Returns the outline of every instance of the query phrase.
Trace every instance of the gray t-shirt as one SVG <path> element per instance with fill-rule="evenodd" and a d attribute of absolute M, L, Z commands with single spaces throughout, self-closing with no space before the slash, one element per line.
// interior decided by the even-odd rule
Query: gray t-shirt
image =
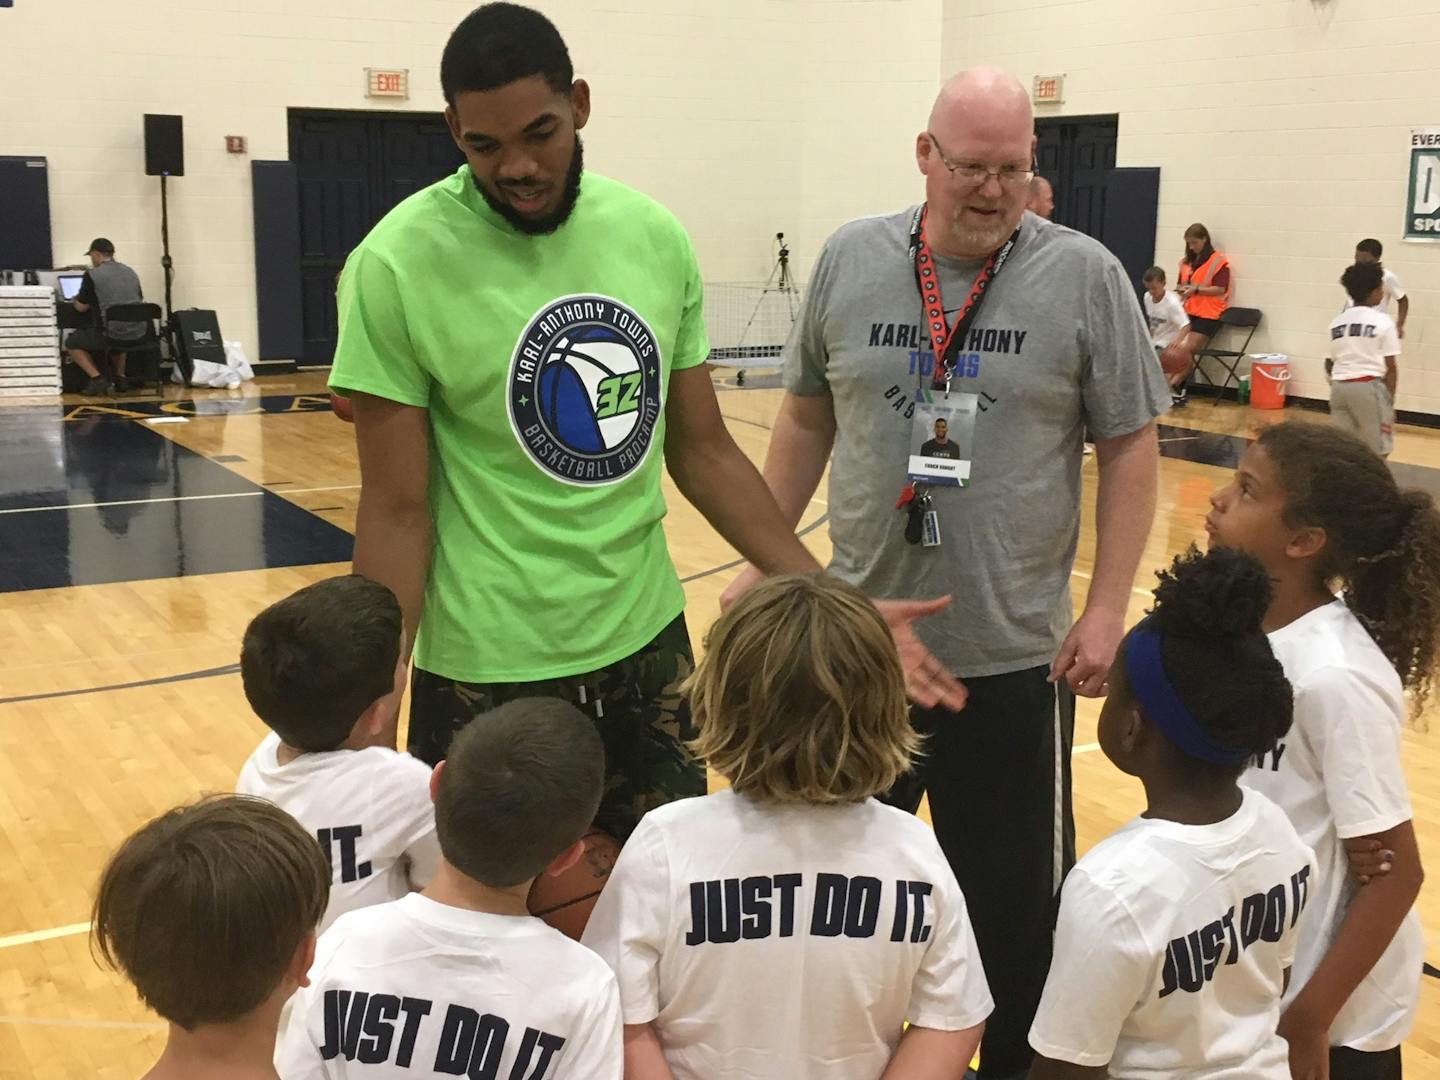
<path fill-rule="evenodd" d="M 907 478 L 917 386 L 930 386 L 933 363 L 908 250 L 913 210 L 849 222 L 831 237 L 820 255 L 783 359 L 785 387 L 798 396 L 832 395 L 837 425 L 828 493 L 834 573 L 877 598 L 923 598 L 954 594 L 950 608 L 917 624 L 920 637 L 950 671 L 962 677 L 982 677 L 1051 663 L 1071 622 L 1070 575 L 1078 542 L 1083 436 L 1104 439 L 1138 431 L 1169 407 L 1169 391 L 1133 291 L 1119 262 L 1097 241 L 1026 212 L 1017 246 L 991 287 L 960 351 L 951 393 L 979 394 L 968 483 L 965 487 L 929 486 L 943 544 L 936 549 L 909 544 L 904 537 L 905 515 L 894 507 Z M 982 263 L 936 259 L 948 318 L 962 303 Z"/>
<path fill-rule="evenodd" d="M 143 303 L 143 295 L 139 278 L 132 268 L 110 258 L 93 267 L 88 273 L 94 285 L 100 310 L 101 324 L 108 337 L 118 340 L 137 340 L 145 335 L 149 325 L 145 323 L 112 321 L 109 317 L 110 309 L 118 305 Z"/>

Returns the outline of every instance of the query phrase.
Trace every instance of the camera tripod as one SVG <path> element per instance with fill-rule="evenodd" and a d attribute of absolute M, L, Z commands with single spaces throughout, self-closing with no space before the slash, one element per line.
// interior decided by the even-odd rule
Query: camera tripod
<path fill-rule="evenodd" d="M 797 313 L 799 288 L 794 281 L 789 264 L 790 250 L 784 238 L 784 232 L 777 232 L 774 237 L 778 247 L 777 259 L 740 337 L 741 342 L 745 341 L 767 297 L 774 292 L 785 296 L 792 325 Z M 736 385 L 744 386 L 746 369 L 740 368 L 736 376 Z"/>

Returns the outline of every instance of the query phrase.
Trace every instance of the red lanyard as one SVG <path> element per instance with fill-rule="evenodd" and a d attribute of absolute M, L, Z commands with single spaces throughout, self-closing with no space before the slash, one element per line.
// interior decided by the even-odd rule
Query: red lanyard
<path fill-rule="evenodd" d="M 912 226 L 910 252 L 914 263 L 917 285 L 922 303 L 924 317 L 936 358 L 932 389 L 948 391 L 956 367 L 956 355 L 968 329 L 978 315 L 987 289 L 998 275 L 1017 243 L 1020 231 L 1018 227 L 1001 248 L 990 256 L 975 279 L 965 303 L 959 312 L 953 325 L 947 324 L 938 273 L 924 230 L 928 209 L 923 204 L 916 213 Z"/>

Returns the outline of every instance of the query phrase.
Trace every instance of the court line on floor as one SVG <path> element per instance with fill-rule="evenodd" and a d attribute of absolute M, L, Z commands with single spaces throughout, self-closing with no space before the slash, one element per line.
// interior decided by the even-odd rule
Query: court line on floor
<path fill-rule="evenodd" d="M 362 484 L 346 484 L 344 485 L 334 485 L 299 488 L 292 488 L 282 492 L 276 494 L 291 495 L 301 493 L 346 490 L 356 490 L 361 488 Z"/>
<path fill-rule="evenodd" d="M 0 514 L 13 514 L 45 511 L 68 510 L 149 504 L 264 496 L 266 491 L 254 491 L 138 499 L 83 503 L 68 503 L 49 506 L 35 506 L 0 509 Z"/>
<path fill-rule="evenodd" d="M 168 1029 L 168 1025 L 163 1023 L 152 1023 L 78 1019 L 26 1017 L 0 1015 L 0 1023 L 18 1026 L 40 1026 L 130 1030 L 163 1031 Z"/>
<path fill-rule="evenodd" d="M 118 684 L 47 692 L 4 698 L 0 698 L 0 705 L 16 704 L 26 702 L 167 684 L 238 673 L 240 669 L 239 663 L 222 666 Z"/>
<path fill-rule="evenodd" d="M 87 933 L 92 926 L 88 922 L 57 927 L 52 929 L 18 934 L 0 938 L 0 950 L 50 940 Z M 1075 745 L 1072 749 L 1072 756 L 1093 752 L 1100 749 L 1099 743 L 1084 743 Z M 0 1017 L 0 1023 L 13 1022 L 13 1018 Z"/>
<path fill-rule="evenodd" d="M 767 431 L 772 430 L 772 425 L 749 419 L 722 414 L 722 419 L 757 427 Z"/>
<path fill-rule="evenodd" d="M 222 493 L 83 503 L 68 503 L 49 506 L 34 506 L 0 509 L 0 514 L 11 514 L 60 510 L 72 510 L 90 508 L 103 508 L 128 505 L 252 497 L 267 494 L 265 490 L 259 491 Z M 272 493 L 285 496 L 303 493 L 360 489 L 361 484 L 348 484 L 286 489 Z M 289 481 L 273 481 L 268 484 L 285 484 Z"/>
<path fill-rule="evenodd" d="M 238 673 L 239 664 L 231 664 L 218 667 L 117 684 L 0 698 L 0 706 L 42 700 L 161 685 Z M 736 559 L 683 578 L 682 584 L 705 578 L 743 565 L 746 560 Z M 796 534 L 802 537 L 817 529 L 828 521 L 827 512 Z M 1074 570 L 1071 575 L 1088 580 L 1092 576 L 1082 571 Z M 1131 591 L 1143 597 L 1150 598 L 1152 593 L 1136 588 Z"/>
<path fill-rule="evenodd" d="M 130 682 L 0 698 L 0 706 L 58 698 L 161 685 L 237 673 L 239 669 L 238 663 L 218 667 Z M 708 569 L 682 579 L 683 584 L 716 574 L 743 565 L 746 560 L 738 559 Z M 828 519 L 828 514 L 822 514 L 818 519 L 800 531 L 797 536 L 803 537 L 823 525 Z"/>
<path fill-rule="evenodd" d="M 89 932 L 92 924 L 87 922 L 62 926 L 44 930 L 15 934 L 0 938 L 0 949 L 35 943 Z"/>
<path fill-rule="evenodd" d="M 681 583 L 684 584 L 744 565 L 748 560 L 740 558 L 688 576 L 681 579 Z M 802 538 L 815 530 L 827 522 L 829 517 L 828 512 L 823 514 L 809 525 L 797 532 L 796 536 Z"/>
<path fill-rule="evenodd" d="M 1153 599 L 1153 591 L 1149 590 L 1145 590 L 1132 586 L 1131 591 L 1136 595 L 1149 599 Z M 1093 575 L 1082 571 L 1072 570 L 1071 576 L 1080 578 L 1084 580 L 1093 580 Z"/>

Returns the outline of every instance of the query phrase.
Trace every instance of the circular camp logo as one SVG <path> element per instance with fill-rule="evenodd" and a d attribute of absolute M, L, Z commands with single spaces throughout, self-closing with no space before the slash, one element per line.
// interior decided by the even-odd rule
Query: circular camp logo
<path fill-rule="evenodd" d="M 661 410 L 661 359 L 652 330 L 634 310 L 608 296 L 582 295 L 558 299 L 536 313 L 518 340 L 509 371 L 509 416 L 517 439 L 539 467 L 562 482 L 588 486 L 616 483 L 635 470 L 648 456 Z"/>

